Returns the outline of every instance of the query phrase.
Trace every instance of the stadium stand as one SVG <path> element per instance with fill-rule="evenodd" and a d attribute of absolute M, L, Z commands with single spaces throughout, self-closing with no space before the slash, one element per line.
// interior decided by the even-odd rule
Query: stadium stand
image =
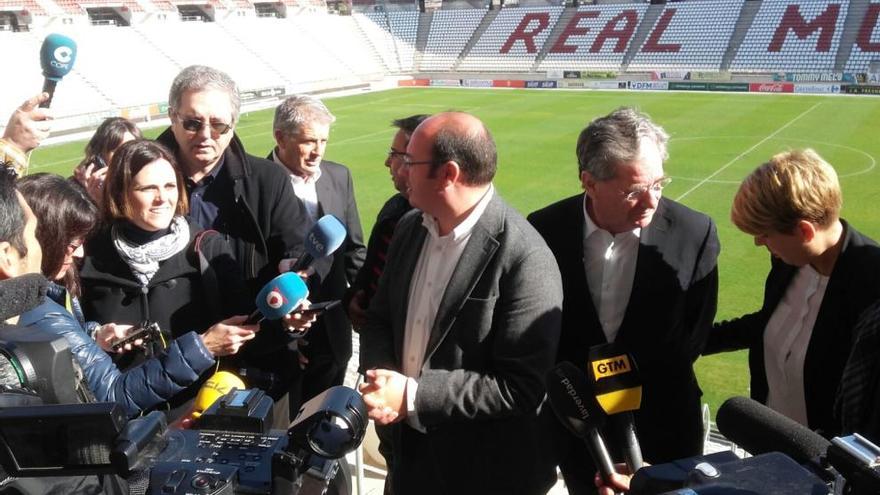
<path fill-rule="evenodd" d="M 363 14 L 352 14 L 356 21 L 371 45 L 379 54 L 388 72 L 397 73 L 414 70 L 414 59 L 419 13 L 414 11 L 395 11 L 393 12 L 375 12 Z"/>
<path fill-rule="evenodd" d="M 563 7 L 522 7 L 501 10 L 476 43 L 464 57 L 457 69 L 463 71 L 508 71 L 519 72 L 528 71 L 531 67 L 563 11 Z"/>
<path fill-rule="evenodd" d="M 748 72 L 797 71 L 834 71 L 835 58 L 839 45 L 849 3 L 838 0 L 765 0 L 735 57 L 730 67 L 731 71 Z"/>
<path fill-rule="evenodd" d="M 645 13 L 647 6 L 643 4 L 625 4 L 623 5 L 599 5 L 579 7 L 560 35 L 553 43 L 548 53 L 539 66 L 539 70 L 565 69 L 572 70 L 619 70 L 634 34 Z"/>
<path fill-rule="evenodd" d="M 452 69 L 469 40 L 486 13 L 486 9 L 437 10 L 433 16 L 429 36 L 420 69 L 424 71 L 442 71 Z"/>
<path fill-rule="evenodd" d="M 852 47 L 849 58 L 845 66 L 846 72 L 863 72 L 868 71 L 872 62 L 878 65 L 877 70 L 880 70 L 880 23 L 877 22 L 880 17 L 880 0 L 872 0 L 867 7 L 865 15 L 859 25 L 856 40 Z"/>
<path fill-rule="evenodd" d="M 629 71 L 650 70 L 718 70 L 743 4 L 743 0 L 732 0 L 724 2 L 707 2 L 699 1 L 668 4 L 654 25 L 652 32 L 661 34 L 657 37 L 651 36 L 643 42 L 635 56 L 628 66 Z"/>

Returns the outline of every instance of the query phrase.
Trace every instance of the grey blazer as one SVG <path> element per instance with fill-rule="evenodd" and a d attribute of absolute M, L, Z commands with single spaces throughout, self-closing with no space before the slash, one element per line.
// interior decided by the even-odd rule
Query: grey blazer
<path fill-rule="evenodd" d="M 554 257 L 535 230 L 496 194 L 477 223 L 444 293 L 428 343 L 415 402 L 416 412 L 427 433 L 418 433 L 403 422 L 394 425 L 392 478 L 395 493 L 519 493 L 546 493 L 556 476 L 537 414 L 544 398 L 544 378 L 554 364 L 560 332 L 562 291 L 560 276 Z M 361 369 L 382 368 L 400 370 L 411 277 L 427 235 L 420 212 L 416 210 L 404 216 L 398 225 L 388 255 L 388 263 L 368 311 L 368 323 L 361 333 Z"/>

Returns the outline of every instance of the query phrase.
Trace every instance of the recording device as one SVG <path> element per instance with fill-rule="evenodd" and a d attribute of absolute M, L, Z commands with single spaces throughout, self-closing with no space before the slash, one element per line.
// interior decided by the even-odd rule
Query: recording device
<path fill-rule="evenodd" d="M 269 424 L 272 400 L 259 390 L 232 390 L 205 411 L 199 420 L 199 429 L 168 430 L 162 413 L 155 411 L 121 426 L 115 415 L 119 407 L 111 404 L 83 404 L 65 411 L 67 421 L 76 421 L 64 427 L 57 412 L 44 406 L 0 411 L 0 449 L 0 461 L 5 469 L 18 469 L 31 477 L 82 474 L 117 473 L 130 479 L 148 479 L 144 493 L 160 495 L 183 494 L 323 494 L 330 486 L 339 494 L 350 493 L 348 477 L 336 474 L 344 467 L 336 460 L 356 448 L 363 438 L 368 420 L 366 406 L 357 391 L 342 386 L 329 389 L 305 404 L 286 432 L 278 430 L 255 432 L 250 427 L 256 423 Z M 18 438 L 42 439 L 34 442 L 8 441 L 6 418 L 15 418 Z M 88 424 L 103 430 L 93 435 L 76 437 L 77 424 Z M 89 439 L 93 456 L 66 455 L 81 446 L 83 438 Z M 59 427 L 47 429 L 42 426 L 52 421 Z"/>
<path fill-rule="evenodd" d="M 46 278 L 38 274 L 28 274 L 0 281 L 0 322 L 3 322 L 33 309 L 43 302 L 49 284 Z"/>
<path fill-rule="evenodd" d="M 576 366 L 569 362 L 560 362 L 546 376 L 546 384 L 548 401 L 560 422 L 570 433 L 584 440 L 593 459 L 604 481 L 609 484 L 614 469 L 613 464 L 599 429 L 604 425 L 605 415 L 597 405 L 586 377 Z"/>
<path fill-rule="evenodd" d="M 108 166 L 105 160 L 99 155 L 95 155 L 92 162 L 95 170 L 99 170 Z"/>
<path fill-rule="evenodd" d="M 304 270 L 311 266 L 315 261 L 326 257 L 335 252 L 342 244 L 347 236 L 347 232 L 343 224 L 334 215 L 323 215 L 310 230 L 307 235 L 305 241 L 305 252 L 289 270 L 295 272 Z"/>
<path fill-rule="evenodd" d="M 247 325 L 257 323 L 263 319 L 272 320 L 278 320 L 297 309 L 308 296 L 308 289 L 305 283 L 296 273 L 288 272 L 275 277 L 262 288 L 255 299 L 256 309 L 243 324 Z"/>
<path fill-rule="evenodd" d="M 341 305 L 341 300 L 333 300 L 332 301 L 328 301 L 316 303 L 311 304 L 308 308 L 300 310 L 300 313 L 305 316 L 319 316 L 325 312 Z"/>
<path fill-rule="evenodd" d="M 118 352 L 129 344 L 134 344 L 138 339 L 142 340 L 142 346 L 160 339 L 161 335 L 161 330 L 157 323 L 151 323 L 145 320 L 136 327 L 131 329 L 129 333 L 123 338 L 117 339 L 110 344 L 111 348 L 114 352 Z"/>
<path fill-rule="evenodd" d="M 742 397 L 733 397 L 720 406 L 716 419 L 719 428 L 724 435 L 756 456 L 741 460 L 731 453 L 721 453 L 681 460 L 666 464 L 646 467 L 638 471 L 632 479 L 631 492 L 636 495 L 657 493 L 696 494 L 830 494 L 868 495 L 880 493 L 880 448 L 858 434 L 835 438 L 830 442 L 811 430 L 755 401 Z"/>
<path fill-rule="evenodd" d="M 622 435 L 624 455 L 628 467 L 633 474 L 644 465 L 640 446 L 636 433 L 632 411 L 638 410 L 641 404 L 642 388 L 637 366 L 633 357 L 614 343 L 592 346 L 588 352 L 590 382 L 597 402 L 608 418 L 610 429 Z"/>
<path fill-rule="evenodd" d="M 77 44 L 69 37 L 56 33 L 52 33 L 45 38 L 40 50 L 40 61 L 44 77 L 43 92 L 49 93 L 49 98 L 39 106 L 46 108 L 50 106 L 53 98 L 57 83 L 71 71 L 77 55 Z"/>
<path fill-rule="evenodd" d="M 225 371 L 218 371 L 211 376 L 201 387 L 195 399 L 191 416 L 193 419 L 197 419 L 220 398 L 232 391 L 234 389 L 245 390 L 245 384 L 239 377 L 232 373 Z"/>

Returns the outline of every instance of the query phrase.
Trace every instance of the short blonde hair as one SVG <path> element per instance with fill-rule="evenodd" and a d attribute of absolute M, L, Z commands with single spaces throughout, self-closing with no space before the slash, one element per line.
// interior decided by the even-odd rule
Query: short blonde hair
<path fill-rule="evenodd" d="M 743 232 L 753 235 L 773 233 L 791 233 L 801 219 L 822 226 L 827 226 L 838 219 L 842 204 L 842 196 L 837 175 L 833 167 L 812 149 L 804 149 L 779 153 L 753 171 L 742 183 L 734 199 L 731 215 L 732 222 Z"/>

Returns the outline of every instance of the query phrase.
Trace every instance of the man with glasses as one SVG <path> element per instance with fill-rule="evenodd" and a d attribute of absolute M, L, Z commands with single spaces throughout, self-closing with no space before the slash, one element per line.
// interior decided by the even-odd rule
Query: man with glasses
<path fill-rule="evenodd" d="M 341 300 L 363 263 L 366 251 L 350 171 L 344 165 L 323 159 L 329 137 L 331 124 L 335 121 L 335 117 L 320 100 L 306 95 L 288 97 L 276 108 L 272 130 L 277 145 L 268 157 L 288 173 L 296 197 L 307 213 L 310 227 L 323 215 L 333 215 L 344 224 L 347 234 L 345 241 L 333 255 L 315 263 L 317 273 L 310 278 L 310 300 L 314 302 Z M 290 394 L 290 415 L 292 420 L 299 411 L 300 405 L 332 386 L 342 385 L 352 351 L 352 335 L 351 324 L 342 306 L 327 311 L 318 318 L 308 335 L 297 343 L 303 375 L 294 382 Z"/>
<path fill-rule="evenodd" d="M 372 297 L 378 286 L 378 280 L 385 266 L 388 249 L 396 226 L 401 217 L 413 208 L 409 203 L 403 160 L 406 155 L 406 149 L 413 131 L 429 116 L 425 114 L 420 114 L 392 121 L 392 126 L 398 129 L 393 138 L 384 164 L 389 170 L 391 181 L 398 192 L 386 201 L 378 215 L 369 239 L 365 261 L 349 291 L 350 301 L 348 305 L 349 316 L 356 329 L 366 322 L 366 310 Z"/>
<path fill-rule="evenodd" d="M 614 341 L 635 358 L 644 385 L 641 409 L 635 414 L 637 431 L 646 462 L 661 463 L 702 453 L 701 393 L 692 367 L 704 346 L 715 315 L 718 283 L 717 268 L 719 245 L 715 226 L 710 218 L 660 195 L 670 180 L 663 171 L 668 135 L 646 115 L 624 107 L 591 122 L 580 134 L 576 147 L 581 185 L 585 193 L 557 202 L 531 214 L 529 219 L 553 251 L 563 277 L 564 299 L 559 361 L 569 361 L 587 371 L 589 347 Z M 571 494 L 595 493 L 593 464 L 583 442 L 563 432 L 558 424 L 560 466 Z M 610 448 L 621 444 L 622 438 L 606 431 Z"/>
<path fill-rule="evenodd" d="M 239 118 L 240 100 L 235 82 L 224 72 L 206 66 L 191 66 L 182 70 L 173 81 L 169 96 L 169 115 L 172 125 L 156 139 L 172 150 L 185 177 L 190 207 L 190 216 L 204 228 L 220 231 L 229 240 L 249 289 L 254 296 L 261 287 L 278 273 L 279 261 L 302 254 L 304 236 L 310 224 L 295 196 L 286 173 L 273 162 L 248 154 L 234 130 Z M 287 412 L 287 392 L 293 371 L 290 365 L 296 358 L 287 347 L 290 339 L 278 326 L 264 325 L 263 329 L 251 343 L 244 347 L 237 358 L 241 362 L 224 364 L 236 372 L 248 374 L 248 385 L 264 388 L 277 400 L 276 409 Z M 288 427 L 287 414 L 278 413 L 275 424 L 284 428 Z M 263 383 L 255 383 L 255 377 L 261 377 Z"/>
<path fill-rule="evenodd" d="M 361 331 L 361 367 L 367 376 L 361 390 L 370 417 L 381 425 L 393 425 L 393 454 L 390 470 L 394 494 L 543 494 L 555 483 L 555 470 L 549 461 L 536 415 L 545 395 L 544 380 L 553 363 L 558 343 L 562 293 L 560 278 L 552 255 L 536 231 L 512 208 L 502 200 L 492 184 L 497 156 L 494 142 L 487 128 L 473 115 L 449 111 L 427 118 L 414 132 L 406 149 L 404 175 L 411 204 L 422 212 L 413 211 L 403 217 L 396 227 L 386 266 L 367 313 L 367 324 Z"/>

